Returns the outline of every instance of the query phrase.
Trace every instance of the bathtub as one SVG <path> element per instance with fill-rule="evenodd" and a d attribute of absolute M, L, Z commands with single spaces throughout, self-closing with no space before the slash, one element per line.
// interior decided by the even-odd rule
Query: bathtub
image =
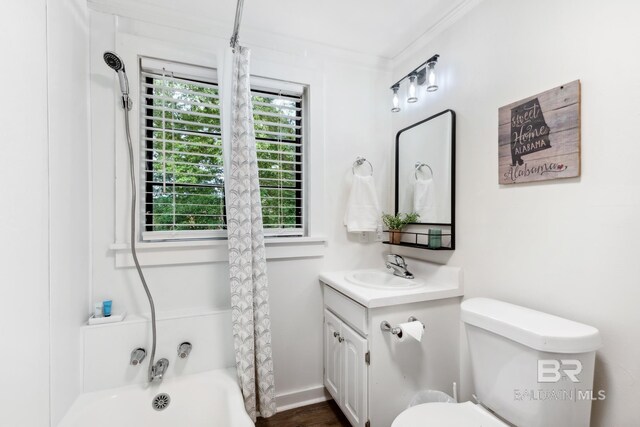
<path fill-rule="evenodd" d="M 151 426 L 164 427 L 175 427 L 179 426 L 192 427 L 208 426 L 231 427 L 254 427 L 253 423 L 245 411 L 242 395 L 236 380 L 235 369 L 223 369 L 165 379 L 160 384 L 146 385 L 135 385 L 89 393 L 79 396 L 58 427 L 84 427 L 88 426 L 103 427 Z M 154 398 L 163 393 L 169 395 L 170 401 L 165 409 L 159 410 L 154 409 Z M 161 406 L 167 401 L 161 395 L 155 402 L 156 407 Z"/>

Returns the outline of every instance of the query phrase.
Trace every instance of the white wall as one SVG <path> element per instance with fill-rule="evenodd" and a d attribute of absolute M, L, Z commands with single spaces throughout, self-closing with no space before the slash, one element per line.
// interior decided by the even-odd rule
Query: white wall
<path fill-rule="evenodd" d="M 89 271 L 88 113 L 87 19 L 85 2 L 79 0 L 65 3 L 40 1 L 12 2 L 4 8 L 0 25 L 7 36 L 1 43 L 2 57 L 11 59 L 10 64 L 2 68 L 2 77 L 6 84 L 2 94 L 7 97 L 1 111 L 4 147 L 0 168 L 3 178 L 3 234 L 5 243 L 2 255 L 3 284 L 0 297 L 4 303 L 0 321 L 0 332 L 4 345 L 0 355 L 0 362 L 3 387 L 0 393 L 0 425 L 38 426 L 54 425 L 81 391 L 82 356 L 80 326 L 86 318 Z"/>
<path fill-rule="evenodd" d="M 222 310 L 217 312 L 202 311 L 197 313 L 193 311 L 188 315 L 161 315 L 157 317 L 157 354 L 161 355 L 169 360 L 169 366 L 163 378 L 193 374 L 233 366 L 235 360 L 232 336 L 227 332 L 232 326 L 230 310 Z M 140 366 L 133 366 L 128 363 L 131 351 L 139 347 L 150 349 L 151 343 L 151 328 L 146 317 L 130 315 L 122 322 L 83 326 L 84 347 L 83 372 L 83 390 L 87 392 L 125 386 L 134 383 L 143 384 L 147 382 L 148 370 Z M 187 359 L 180 359 L 177 354 L 177 346 L 183 342 L 190 342 L 193 346 L 192 351 Z"/>
<path fill-rule="evenodd" d="M 0 158 L 0 174 L 3 184 L 0 190 L 3 199 L 0 227 L 3 242 L 0 259 L 2 282 L 0 286 L 0 336 L 2 340 L 0 355 L 0 425 L 12 426 L 39 427 L 49 424 L 49 270 L 48 179 L 47 113 L 46 10 L 44 0 L 3 3 L 0 21 L 2 32 L 0 55 L 3 59 L 0 75 L 5 83 L 2 91 L 4 100 L 0 106 L 0 127 L 2 131 L 2 154 Z"/>
<path fill-rule="evenodd" d="M 50 209 L 50 298 L 51 320 L 51 423 L 55 426 L 78 395 L 82 390 L 82 344 L 81 327 L 86 321 L 89 311 L 90 250 L 89 239 L 89 147 L 89 26 L 88 11 L 84 0 L 65 1 L 48 1 L 47 8 L 48 77 Z"/>
<path fill-rule="evenodd" d="M 640 63 L 636 53 L 640 40 L 637 24 L 640 5 L 629 1 L 554 1 L 518 2 L 503 0 L 486 0 L 426 45 L 413 46 L 395 62 L 394 75 L 398 76 L 436 52 L 441 55 L 438 67 L 441 78 L 441 90 L 394 116 L 394 130 L 449 107 L 457 113 L 457 249 L 453 254 L 410 251 L 417 256 L 464 267 L 466 297 L 485 296 L 498 298 L 593 325 L 601 331 L 604 345 L 597 355 L 595 388 L 606 390 L 607 400 L 593 403 L 593 426 L 631 426 L 640 424 L 640 413 L 634 379 L 640 375 L 640 312 L 637 308 L 640 292 L 637 256 L 640 252 L 640 181 L 635 170 L 640 154 L 636 127 L 639 119 L 640 83 L 637 73 Z M 498 107 L 577 79 L 582 81 L 582 176 L 575 179 L 509 186 L 498 186 Z M 470 397 L 469 376 L 463 381 L 464 397 Z"/>
<path fill-rule="evenodd" d="M 294 405 L 304 400 L 322 396 L 322 296 L 317 274 L 324 269 L 338 269 L 382 265 L 383 245 L 376 243 L 362 244 L 354 237 L 347 236 L 342 221 L 346 200 L 346 186 L 351 176 L 351 166 L 357 155 L 366 156 L 375 166 L 382 203 L 386 206 L 390 162 L 383 147 L 390 141 L 391 122 L 386 107 L 386 91 L 380 90 L 389 84 L 390 72 L 380 68 L 378 58 L 344 59 L 350 55 L 323 54 L 323 47 L 278 41 L 268 44 L 261 35 L 247 34 L 242 41 L 251 48 L 254 68 L 284 76 L 291 75 L 310 76 L 315 86 L 311 88 L 315 102 L 312 135 L 320 135 L 311 141 L 313 157 L 309 159 L 314 169 L 311 186 L 320 190 L 309 195 L 313 198 L 313 236 L 326 238 L 325 256 L 272 259 L 268 263 L 270 284 L 273 350 L 277 392 L 280 396 L 279 405 Z M 92 195 L 92 299 L 98 301 L 108 297 L 114 299 L 114 310 L 125 309 L 130 313 L 145 314 L 148 305 L 135 271 L 130 268 L 116 268 L 115 252 L 109 247 L 127 233 L 125 229 L 119 228 L 126 211 L 119 206 L 117 219 L 113 202 L 129 195 L 116 192 L 115 173 L 123 167 L 116 145 L 123 144 L 122 129 L 116 125 L 122 112 L 115 104 L 116 95 L 115 74 L 102 63 L 102 51 L 115 49 L 122 53 L 133 47 L 128 39 L 141 43 L 141 49 L 162 49 L 196 53 L 196 62 L 209 63 L 215 56 L 219 62 L 229 40 L 216 36 L 215 29 L 206 28 L 191 32 L 91 11 Z M 224 309 L 229 307 L 228 268 L 226 261 L 144 267 L 159 312 Z M 134 64 L 127 64 L 132 85 L 137 81 Z M 118 180 L 128 180 L 127 176 L 118 173 Z M 148 261 L 155 255 L 147 253 L 143 255 Z"/>

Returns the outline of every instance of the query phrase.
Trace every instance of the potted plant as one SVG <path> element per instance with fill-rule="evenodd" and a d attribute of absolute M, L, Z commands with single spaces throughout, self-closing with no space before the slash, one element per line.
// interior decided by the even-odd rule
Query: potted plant
<path fill-rule="evenodd" d="M 382 219 L 389 233 L 389 239 L 390 243 L 397 244 L 401 243 L 402 230 L 407 224 L 414 223 L 419 219 L 419 214 L 414 212 L 405 214 L 399 213 L 394 215 L 383 213 Z"/>

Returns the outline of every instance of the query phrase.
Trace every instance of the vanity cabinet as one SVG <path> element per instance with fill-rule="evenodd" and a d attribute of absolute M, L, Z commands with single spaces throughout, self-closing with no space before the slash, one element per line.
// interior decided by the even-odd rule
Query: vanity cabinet
<path fill-rule="evenodd" d="M 324 364 L 325 368 L 324 381 L 326 387 L 353 426 L 365 427 L 367 423 L 367 384 L 368 376 L 366 360 L 368 356 L 367 349 L 367 340 L 330 311 L 325 308 L 324 317 Z"/>
<path fill-rule="evenodd" d="M 324 312 L 324 383 L 326 388 L 338 404 L 340 403 L 342 389 L 341 385 L 342 379 L 342 360 L 341 351 L 342 347 L 339 339 L 341 330 L 344 323 L 329 311 L 325 309 Z"/>
<path fill-rule="evenodd" d="M 436 389 L 451 393 L 451 383 L 458 380 L 459 291 L 447 291 L 445 299 L 391 304 L 383 306 L 367 306 L 333 287 L 323 281 L 324 313 L 324 370 L 323 379 L 324 385 L 353 427 L 389 427 L 397 415 L 404 410 L 417 392 L 426 389 Z M 380 326 L 384 320 L 395 326 L 406 321 L 413 316 L 427 324 L 427 330 L 422 341 L 400 341 L 388 331 L 383 331 Z M 433 285 L 433 295 L 437 288 Z"/>

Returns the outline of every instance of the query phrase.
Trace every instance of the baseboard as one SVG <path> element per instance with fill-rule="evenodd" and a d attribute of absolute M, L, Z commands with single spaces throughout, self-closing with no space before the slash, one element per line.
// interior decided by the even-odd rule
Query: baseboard
<path fill-rule="evenodd" d="M 308 388 L 279 394 L 276 397 L 277 410 L 280 412 L 299 407 L 321 402 L 332 399 L 332 398 L 323 385 L 319 385 Z"/>

